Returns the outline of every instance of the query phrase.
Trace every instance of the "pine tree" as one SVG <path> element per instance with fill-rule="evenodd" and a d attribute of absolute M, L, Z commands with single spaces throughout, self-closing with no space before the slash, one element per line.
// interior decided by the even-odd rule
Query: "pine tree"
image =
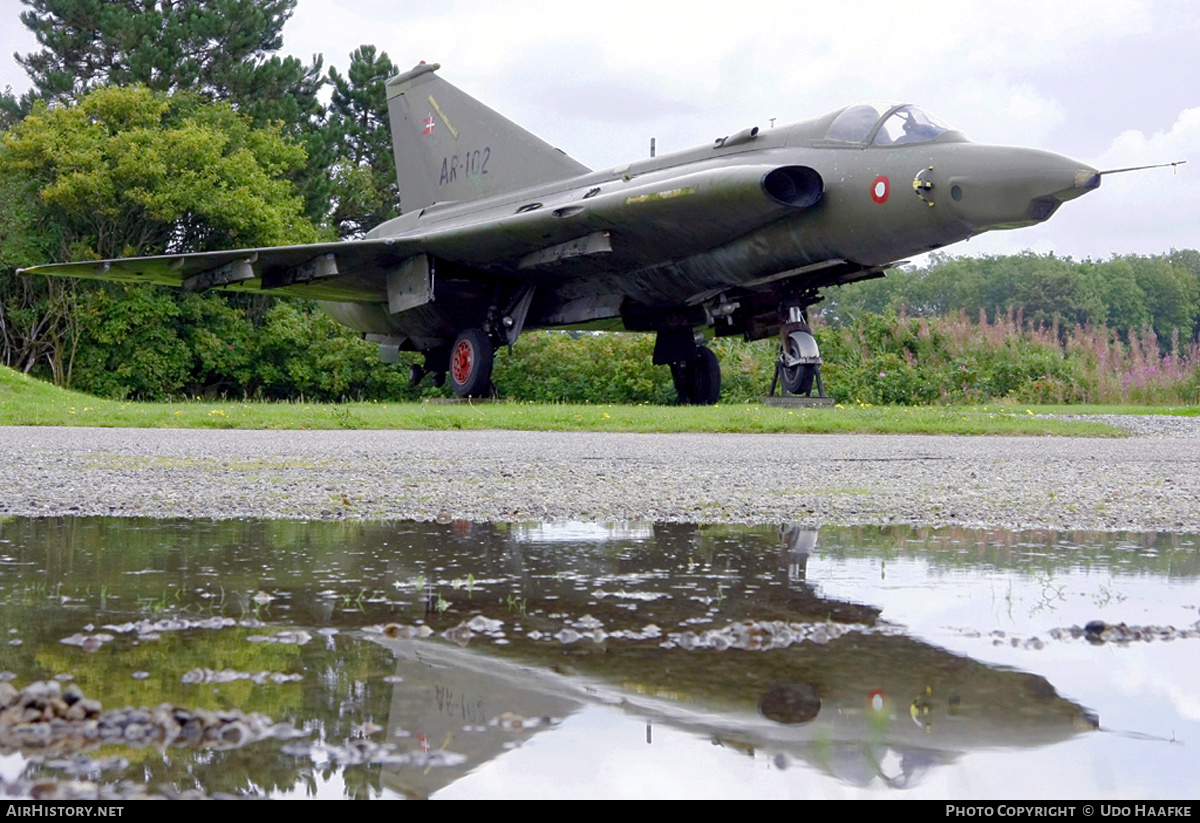
<path fill-rule="evenodd" d="M 258 125 L 278 120 L 298 130 L 322 112 L 316 95 L 323 81 L 319 56 L 307 67 L 294 57 L 281 58 L 272 54 L 282 47 L 282 28 L 292 14 L 297 0 L 21 0 L 28 9 L 21 14 L 21 22 L 34 33 L 43 50 L 16 57 L 35 85 L 23 102 L 26 112 L 33 98 L 62 102 L 97 86 L 142 84 L 155 91 L 172 92 L 184 90 L 228 101 Z"/>
<path fill-rule="evenodd" d="M 374 226 L 399 214 L 399 194 L 388 123 L 385 82 L 397 72 L 386 52 L 378 52 L 373 45 L 363 45 L 350 54 L 351 62 L 345 76 L 331 66 L 328 79 L 334 88 L 325 127 L 330 166 L 332 213 L 329 219 L 342 237 L 358 236 Z"/>

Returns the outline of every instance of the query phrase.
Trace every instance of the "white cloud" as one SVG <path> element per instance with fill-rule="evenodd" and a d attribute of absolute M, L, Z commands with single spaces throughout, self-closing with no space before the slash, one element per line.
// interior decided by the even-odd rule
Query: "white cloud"
<path fill-rule="evenodd" d="M 1113 168 L 1122 166 L 1166 162 L 1200 156 L 1200 105 L 1183 110 L 1169 130 L 1161 131 L 1149 136 L 1138 130 L 1128 130 L 1120 134 L 1114 139 L 1110 148 L 1101 156 L 1100 161 L 1103 166 Z"/>

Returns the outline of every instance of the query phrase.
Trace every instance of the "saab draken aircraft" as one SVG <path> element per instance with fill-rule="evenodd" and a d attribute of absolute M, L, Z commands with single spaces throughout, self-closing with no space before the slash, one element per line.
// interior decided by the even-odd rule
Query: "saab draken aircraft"
<path fill-rule="evenodd" d="M 681 403 L 712 404 L 720 397 L 720 367 L 706 336 L 780 337 L 778 373 L 787 392 L 809 395 L 819 377 L 820 353 L 807 322 L 807 311 L 828 287 L 880 276 L 898 261 L 993 230 L 1035 225 L 1050 218 L 1063 203 L 1098 188 L 1105 173 L 1065 156 L 1041 150 L 980 145 L 913 104 L 858 104 L 789 126 L 741 129 L 696 148 L 593 171 L 454 87 L 437 73 L 440 65 L 423 63 L 387 81 L 388 106 L 403 214 L 350 241 L 37 266 L 27 272 L 168 285 L 194 291 L 213 288 L 315 299 L 333 317 L 378 344 L 385 362 L 399 362 L 400 352 L 423 352 L 424 364 L 411 366 L 414 382 L 428 374 L 464 398 L 492 395 L 493 353 L 530 328 L 595 328 L 657 333 L 653 363 L 670 367 Z"/>

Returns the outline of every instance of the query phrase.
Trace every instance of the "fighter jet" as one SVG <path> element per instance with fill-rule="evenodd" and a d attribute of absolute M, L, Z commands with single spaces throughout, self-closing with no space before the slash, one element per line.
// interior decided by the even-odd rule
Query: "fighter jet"
<path fill-rule="evenodd" d="M 25 271 L 181 287 L 187 290 L 219 289 L 311 298 L 333 317 L 378 344 L 384 362 L 399 362 L 401 352 L 423 352 L 424 364 L 411 366 L 411 379 L 446 379 L 459 397 L 489 396 L 494 352 L 535 328 L 595 328 L 657 333 L 653 363 L 670 366 L 680 403 L 713 404 L 719 399 L 721 378 L 718 360 L 704 342 L 710 335 L 780 336 L 778 373 L 787 392 L 810 395 L 822 360 L 806 314 L 825 288 L 880 276 L 899 261 L 992 230 L 1029 226 L 1048 220 L 1062 204 L 1097 188 L 1106 172 L 1049 151 L 977 144 L 914 104 L 858 104 L 788 126 L 743 128 L 695 148 L 593 171 L 445 81 L 437 64 L 421 64 L 387 81 L 389 113 L 403 214 L 353 241 L 38 266 Z"/>

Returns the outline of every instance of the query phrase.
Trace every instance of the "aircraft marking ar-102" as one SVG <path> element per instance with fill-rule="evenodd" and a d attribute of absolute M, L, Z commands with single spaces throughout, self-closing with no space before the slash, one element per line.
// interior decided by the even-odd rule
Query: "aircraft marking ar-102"
<path fill-rule="evenodd" d="M 880 276 L 896 262 L 988 231 L 1033 225 L 1049 219 L 1061 204 L 1099 187 L 1104 171 L 1048 151 L 977 144 L 914 105 L 860 104 L 792 125 L 764 130 L 749 128 L 696 148 L 593 172 L 440 78 L 437 64 L 420 64 L 386 83 L 403 215 L 374 228 L 363 240 L 39 266 L 26 271 L 203 289 L 246 291 L 314 298 L 333 317 L 377 342 L 384 361 L 397 362 L 400 351 L 424 352 L 424 367 L 413 365 L 412 379 L 448 377 L 458 396 L 488 395 L 495 348 L 513 343 L 524 329 L 555 327 L 621 328 L 657 333 L 653 362 L 670 366 L 681 402 L 711 404 L 719 397 L 721 370 L 701 331 L 756 339 L 781 334 L 779 373 L 790 393 L 810 394 L 822 360 L 806 319 L 822 288 Z"/>

